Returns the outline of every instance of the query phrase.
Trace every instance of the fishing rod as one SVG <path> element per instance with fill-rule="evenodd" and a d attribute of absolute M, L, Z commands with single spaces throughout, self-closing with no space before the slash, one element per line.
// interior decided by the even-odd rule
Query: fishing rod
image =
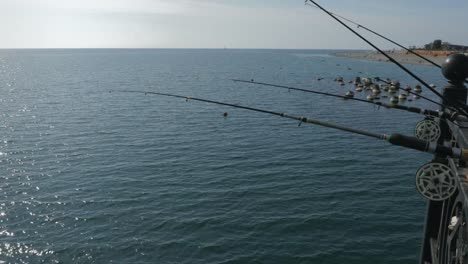
<path fill-rule="evenodd" d="M 410 49 L 383 35 L 375 31 L 370 29 L 367 27 L 352 20 L 335 13 L 331 12 L 330 11 L 331 14 L 357 26 L 357 28 L 361 28 L 397 46 L 414 55 L 420 58 L 436 67 L 440 69 L 442 68 L 442 66 L 433 61 L 428 58 L 423 56 L 423 55 L 417 53 Z M 305 2 L 306 6 L 310 6 L 314 8 L 319 9 L 318 7 L 313 5 L 309 4 L 307 0 Z M 468 80 L 464 80 L 465 83 L 468 83 Z"/>
<path fill-rule="evenodd" d="M 334 16 L 331 12 L 324 8 L 313 0 L 307 0 L 311 2 L 321 10 L 330 16 L 346 28 L 364 41 L 396 65 L 401 69 L 407 73 L 435 94 L 448 104 L 450 104 L 458 111 L 468 117 L 468 113 L 464 110 L 467 108 L 466 105 L 460 105 L 462 104 L 455 105 L 455 103 L 445 97 L 434 89 L 428 84 L 423 80 L 411 71 L 398 62 L 392 57 L 390 56 L 371 42 L 350 27 L 338 18 Z"/>
<path fill-rule="evenodd" d="M 393 40 L 373 30 L 372 30 L 365 26 L 347 18 L 332 12 L 329 13 L 333 15 L 336 17 L 338 17 L 348 22 L 357 26 L 357 28 L 361 28 L 381 38 L 386 40 L 391 43 L 401 48 L 414 55 L 439 68 L 441 68 L 441 66 L 428 58 L 425 57 L 417 53 L 410 49 L 409 49 Z M 319 8 L 310 4 L 306 1 L 306 5 L 316 8 Z"/>
<path fill-rule="evenodd" d="M 373 102 L 373 101 L 356 98 L 353 98 L 345 96 L 329 93 L 299 88 L 288 86 L 279 85 L 261 82 L 252 81 L 237 79 L 232 79 L 232 81 L 242 83 L 254 84 L 269 87 L 274 87 L 283 89 L 292 90 L 310 93 L 339 98 L 357 101 L 384 107 L 388 108 L 397 109 L 420 114 L 427 116 L 436 117 L 441 117 L 442 113 L 438 111 L 428 110 L 415 107 L 410 107 L 401 105 L 382 103 L 384 102 Z"/>
<path fill-rule="evenodd" d="M 307 123 L 343 131 L 373 138 L 387 141 L 391 144 L 429 153 L 435 153 L 441 155 L 468 161 L 468 149 L 462 149 L 441 145 L 434 142 L 418 139 L 414 137 L 407 136 L 396 133 L 389 134 L 391 135 L 377 133 L 345 126 L 329 122 L 311 118 L 300 116 L 291 115 L 286 113 L 277 112 L 258 108 L 251 107 L 205 99 L 187 96 L 165 93 L 144 91 L 122 90 L 116 90 L 116 92 L 145 94 L 165 96 L 169 97 L 185 99 L 187 101 L 191 100 L 196 101 L 225 106 L 257 112 L 263 113 L 299 121 L 299 124 Z"/>

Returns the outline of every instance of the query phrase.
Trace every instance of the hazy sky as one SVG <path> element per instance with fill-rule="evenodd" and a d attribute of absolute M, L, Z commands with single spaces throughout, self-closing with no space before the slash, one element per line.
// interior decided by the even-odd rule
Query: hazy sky
<path fill-rule="evenodd" d="M 367 45 L 358 39 L 322 12 L 304 4 L 304 0 L 0 0 L 0 48 L 221 48 L 225 47 L 232 48 L 345 48 L 368 49 Z M 438 38 L 456 44 L 468 44 L 468 30 L 466 16 L 468 12 L 468 1 L 462 0 L 319 0 L 320 4 L 334 12 L 356 21 L 406 45 L 420 45 Z M 392 44 L 376 41 L 385 48 L 392 48 Z"/>

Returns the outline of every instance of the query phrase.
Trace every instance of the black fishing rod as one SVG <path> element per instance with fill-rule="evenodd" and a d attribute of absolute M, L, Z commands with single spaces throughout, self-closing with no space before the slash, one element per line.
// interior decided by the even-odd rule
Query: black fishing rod
<path fill-rule="evenodd" d="M 379 33 L 373 30 L 372 30 L 365 26 L 347 18 L 332 12 L 330 12 L 331 14 L 348 22 L 357 26 L 357 28 L 361 28 L 381 38 L 386 40 L 391 43 L 401 48 L 414 55 L 439 68 L 441 68 L 441 66 L 433 61 L 417 53 L 410 49 L 406 48 L 406 47 Z M 319 8 L 310 4 L 306 1 L 306 5 L 316 8 Z"/>
<path fill-rule="evenodd" d="M 348 127 L 341 125 L 306 117 L 290 115 L 285 113 L 278 112 L 251 107 L 234 104 L 199 98 L 194 97 L 177 95 L 173 94 L 156 92 L 124 90 L 118 90 L 114 92 L 134 93 L 156 95 L 178 98 L 184 99 L 188 102 L 190 100 L 225 106 L 257 112 L 273 115 L 298 121 L 301 123 L 305 123 L 314 124 L 319 126 L 331 128 L 351 133 L 387 141 L 391 144 L 430 153 L 435 153 L 441 155 L 460 159 L 464 161 L 468 161 L 468 149 L 464 149 L 454 148 L 438 144 L 435 142 L 426 141 L 396 133 L 392 133 L 391 135 L 377 133 L 355 128 Z"/>
<path fill-rule="evenodd" d="M 466 105 L 460 105 L 462 104 L 455 105 L 455 103 L 445 97 L 434 89 L 428 84 L 423 80 L 411 71 L 398 62 L 392 57 L 390 56 L 371 42 L 357 32 L 351 28 L 345 23 L 338 18 L 334 16 L 331 12 L 324 8 L 313 0 L 308 0 L 320 9 L 338 22 L 346 28 L 364 41 L 383 55 L 392 62 L 419 82 L 435 94 L 448 104 L 450 104 L 458 111 L 468 117 L 468 113 L 464 110 L 467 108 Z"/>
<path fill-rule="evenodd" d="M 357 98 L 353 98 L 345 96 L 330 93 L 322 92 L 306 89 L 299 88 L 288 86 L 260 82 L 236 79 L 232 79 L 232 81 L 241 83 L 254 84 L 269 87 L 273 87 L 283 89 L 292 90 L 316 94 L 333 97 L 362 102 L 375 105 L 393 109 L 397 109 L 420 114 L 427 116 L 437 117 L 441 117 L 442 113 L 437 111 L 423 109 L 415 107 L 410 107 L 401 105 L 382 103 L 384 102 L 376 102 L 368 100 Z"/>
<path fill-rule="evenodd" d="M 281 88 L 289 90 L 293 90 L 311 93 L 316 94 L 333 97 L 337 98 L 346 99 L 364 102 L 369 103 L 375 103 L 370 101 L 362 99 L 357 98 L 353 98 L 341 95 L 339 95 L 331 93 L 316 91 L 305 89 L 288 86 L 259 82 L 251 80 L 231 79 L 234 82 L 246 83 L 251 84 L 255 84 L 259 85 L 272 87 Z"/>

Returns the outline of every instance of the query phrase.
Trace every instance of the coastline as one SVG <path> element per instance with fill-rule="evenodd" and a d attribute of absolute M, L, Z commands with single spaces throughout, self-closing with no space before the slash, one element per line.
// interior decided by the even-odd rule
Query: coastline
<path fill-rule="evenodd" d="M 390 62 L 387 58 L 378 52 L 376 51 L 354 51 L 352 52 L 338 52 L 330 54 L 330 55 L 338 57 L 345 57 L 349 58 L 367 60 L 375 61 Z M 418 65 L 426 65 L 433 66 L 433 65 L 412 54 L 407 54 L 403 51 L 385 51 L 391 56 L 400 63 Z M 440 65 L 444 62 L 446 56 L 437 56 L 425 55 L 425 57 L 431 60 Z"/>

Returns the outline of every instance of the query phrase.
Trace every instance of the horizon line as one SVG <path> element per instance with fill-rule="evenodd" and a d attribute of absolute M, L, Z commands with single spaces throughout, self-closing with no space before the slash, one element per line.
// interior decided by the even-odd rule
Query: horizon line
<path fill-rule="evenodd" d="M 177 50 L 343 50 L 366 51 L 372 51 L 372 49 L 353 49 L 339 48 L 335 49 L 323 48 L 139 48 L 135 47 L 129 48 L 114 48 L 116 47 L 104 48 L 100 47 L 94 48 L 85 47 L 71 48 L 67 47 L 63 48 L 59 48 L 53 47 L 55 48 L 0 48 L 0 50 L 105 50 L 103 49 L 112 50 L 166 50 L 170 49 Z"/>

